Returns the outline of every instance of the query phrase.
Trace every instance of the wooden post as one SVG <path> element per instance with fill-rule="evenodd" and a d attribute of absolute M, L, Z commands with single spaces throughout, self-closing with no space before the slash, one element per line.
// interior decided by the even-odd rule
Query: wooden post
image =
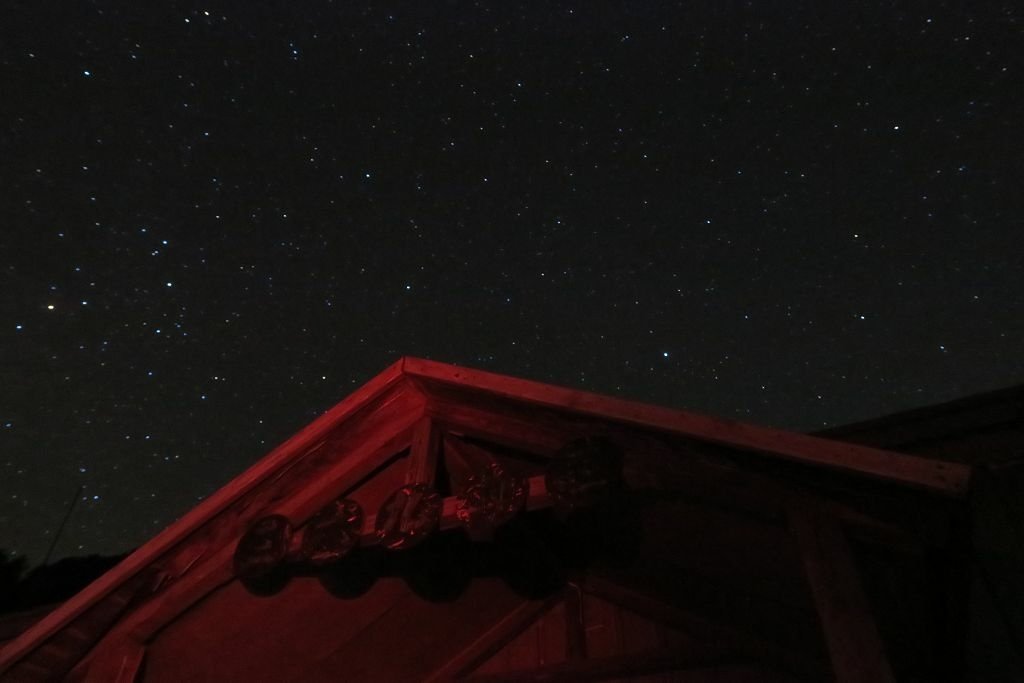
<path fill-rule="evenodd" d="M 414 484 L 418 483 L 433 484 L 439 455 L 440 431 L 432 418 L 424 416 L 417 423 L 414 428 L 410 454 L 410 461 L 406 479 L 406 484 Z"/>
<path fill-rule="evenodd" d="M 884 647 L 853 561 L 853 557 L 838 519 L 816 504 L 807 500 L 789 506 L 789 528 L 796 539 L 823 629 L 836 680 L 840 683 L 883 683 L 895 680 L 884 651 Z"/>

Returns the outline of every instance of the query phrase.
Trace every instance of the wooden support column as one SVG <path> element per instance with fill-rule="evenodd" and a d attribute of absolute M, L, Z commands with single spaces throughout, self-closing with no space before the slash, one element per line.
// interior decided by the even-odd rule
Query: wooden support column
<path fill-rule="evenodd" d="M 836 679 L 840 683 L 883 683 L 895 680 L 885 653 L 884 647 L 853 561 L 853 555 L 838 519 L 814 502 L 800 501 L 788 509 L 790 529 L 798 544 L 805 571 L 816 605 Z"/>
<path fill-rule="evenodd" d="M 418 483 L 433 484 L 437 467 L 440 447 L 440 430 L 436 422 L 429 416 L 424 416 L 417 423 L 414 428 L 410 454 L 409 467 L 406 478 L 406 484 L 414 484 Z"/>

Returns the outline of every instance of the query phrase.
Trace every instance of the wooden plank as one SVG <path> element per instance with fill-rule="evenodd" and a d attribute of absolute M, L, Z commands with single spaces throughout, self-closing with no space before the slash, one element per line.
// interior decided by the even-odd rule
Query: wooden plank
<path fill-rule="evenodd" d="M 266 456 L 191 510 L 152 539 L 10 643 L 0 650 L 0 674 L 35 648 L 44 639 L 69 623 L 128 579 L 185 539 L 201 525 L 221 512 L 303 451 L 319 441 L 340 422 L 349 418 L 403 379 L 404 359 L 397 362 L 273 450 Z"/>
<path fill-rule="evenodd" d="M 409 466 L 406 479 L 406 484 L 414 484 L 418 483 L 433 484 L 438 463 L 440 439 L 441 433 L 433 419 L 428 416 L 424 416 L 417 421 L 413 432 Z"/>
<path fill-rule="evenodd" d="M 960 497 L 966 495 L 971 473 L 969 466 L 865 447 L 656 406 L 644 404 L 507 376 L 407 357 L 403 370 L 409 375 L 446 384 L 452 384 L 539 406 L 562 409 L 570 412 L 673 433 L 740 449 L 754 451 L 799 462 L 895 482 L 949 496 Z"/>
<path fill-rule="evenodd" d="M 836 678 L 840 683 L 882 683 L 895 680 L 885 653 L 884 647 L 857 572 L 852 554 L 838 520 L 808 503 L 790 507 L 790 528 L 798 544 L 809 584 L 816 604 Z"/>

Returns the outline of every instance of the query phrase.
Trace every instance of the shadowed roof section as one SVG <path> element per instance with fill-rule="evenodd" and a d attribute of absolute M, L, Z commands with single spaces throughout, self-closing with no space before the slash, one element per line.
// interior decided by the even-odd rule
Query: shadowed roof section
<path fill-rule="evenodd" d="M 578 416 L 655 433 L 683 437 L 807 466 L 887 482 L 947 498 L 963 498 L 969 490 L 971 466 L 919 457 L 695 414 L 690 412 L 649 405 L 438 362 L 406 357 L 398 361 L 276 448 L 64 604 L 0 650 L 0 675 L 48 639 L 134 577 L 256 488 L 283 475 L 304 453 L 324 440 L 332 430 L 345 423 L 358 424 L 369 408 L 403 391 L 410 411 L 425 411 L 430 404 L 472 406 L 479 402 L 514 404 L 520 412 L 554 412 L 564 416 Z"/>

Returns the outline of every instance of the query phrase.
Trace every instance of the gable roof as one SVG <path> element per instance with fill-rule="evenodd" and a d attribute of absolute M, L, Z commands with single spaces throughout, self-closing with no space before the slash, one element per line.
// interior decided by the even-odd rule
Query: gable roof
<path fill-rule="evenodd" d="M 0 650 L 0 675 L 18 665 L 43 675 L 69 663 L 51 664 L 54 659 L 80 660 L 99 636 L 89 630 L 106 632 L 133 610 L 133 628 L 160 628 L 150 596 L 160 592 L 168 604 L 189 604 L 196 599 L 194 582 L 231 581 L 230 557 L 235 542 L 250 521 L 271 509 L 286 514 L 298 526 L 347 485 L 371 475 L 396 445 L 430 437 L 416 431 L 423 418 L 450 422 L 470 431 L 478 424 L 480 432 L 549 454 L 565 443 L 567 433 L 577 425 L 583 434 L 595 422 L 726 448 L 751 457 L 750 463 L 777 462 L 854 478 L 878 481 L 943 498 L 961 498 L 967 494 L 971 473 L 970 467 L 664 408 L 416 358 L 404 357 L 290 438 L 127 557 L 122 562 Z M 59 635 L 64 638 L 59 647 L 44 648 Z M 293 482 L 285 495 L 283 482 Z"/>

